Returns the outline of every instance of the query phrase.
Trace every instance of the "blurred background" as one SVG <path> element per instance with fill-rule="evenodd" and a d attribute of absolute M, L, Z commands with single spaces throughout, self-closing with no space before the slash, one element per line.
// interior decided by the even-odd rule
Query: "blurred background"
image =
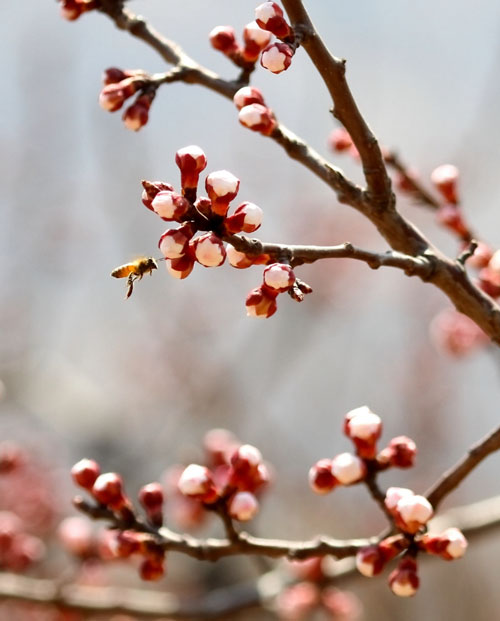
<path fill-rule="evenodd" d="M 165 224 L 141 205 L 141 178 L 179 183 L 174 151 L 189 144 L 199 144 L 208 156 L 208 171 L 226 168 L 242 179 L 238 199 L 256 202 L 265 212 L 259 239 L 276 242 L 336 244 L 349 241 L 369 249 L 384 251 L 386 246 L 368 221 L 338 202 L 330 190 L 268 140 L 240 126 L 232 103 L 199 87 L 175 84 L 162 87 L 152 107 L 149 124 L 136 134 L 123 128 L 120 112 L 111 115 L 97 106 L 102 69 L 113 66 L 164 72 L 164 62 L 141 42 L 117 30 L 106 17 L 92 12 L 72 24 L 61 19 L 55 2 L 2 3 L 0 26 L 2 53 L 0 212 L 0 438 L 19 442 L 51 469 L 61 514 L 71 513 L 69 467 L 84 455 L 98 460 L 105 470 L 121 471 L 131 491 L 156 478 L 171 464 L 200 459 L 203 434 L 212 427 L 228 427 L 245 443 L 256 444 L 275 468 L 276 480 L 253 529 L 264 537 L 308 538 L 320 532 L 341 538 L 375 534 L 385 523 L 364 489 L 344 489 L 322 499 L 308 490 L 307 471 L 314 461 L 351 448 L 339 430 L 345 412 L 366 403 L 385 420 L 384 441 L 402 433 L 414 438 L 420 451 L 416 469 L 383 475 L 381 485 L 400 485 L 423 491 L 497 422 L 500 391 L 500 356 L 486 348 L 458 361 L 435 349 L 428 336 L 431 319 L 449 303 L 440 292 L 389 268 L 373 272 L 364 265 L 339 259 L 296 270 L 315 290 L 301 305 L 281 295 L 277 314 L 265 322 L 245 317 L 246 292 L 260 284 L 262 269 L 197 268 L 184 282 L 172 279 L 163 269 L 138 284 L 131 299 L 124 303 L 124 284 L 109 277 L 111 269 L 139 254 L 154 255 Z M 333 53 L 346 59 L 349 82 L 361 109 L 382 144 L 397 150 L 405 161 L 418 168 L 425 182 L 436 165 L 450 162 L 460 167 L 464 211 L 476 230 L 495 248 L 500 247 L 498 165 L 500 89 L 497 74 L 500 57 L 500 5 L 492 0 L 481 0 L 473 12 L 467 2 L 392 0 L 346 2 L 307 1 L 311 16 Z M 409 602 L 393 597 L 384 581 L 351 580 L 350 588 L 363 600 L 366 620 L 402 618 L 494 619 L 500 603 L 496 577 L 500 569 L 496 534 L 471 546 L 467 560 L 449 566 L 438 560 L 422 564 L 420 594 Z M 298 52 L 289 71 L 277 76 L 257 69 L 253 79 L 281 121 L 361 184 L 360 168 L 351 158 L 328 153 L 327 138 L 333 127 L 328 94 L 303 51 Z M 255 2 L 185 0 L 181 4 L 152 0 L 130 2 L 130 9 L 145 15 L 159 31 L 180 43 L 191 56 L 229 79 L 236 75 L 233 66 L 209 45 L 208 32 L 216 25 L 232 24 L 239 33 L 252 18 Z M 189 591 L 190 584 L 223 586 L 253 573 L 235 559 L 209 567 L 173 554 L 164 588 Z M 468 503 L 498 493 L 499 456 L 492 456 L 446 501 L 447 506 Z M 457 254 L 457 242 L 435 223 L 434 214 L 401 199 L 401 210 L 451 256 Z"/>

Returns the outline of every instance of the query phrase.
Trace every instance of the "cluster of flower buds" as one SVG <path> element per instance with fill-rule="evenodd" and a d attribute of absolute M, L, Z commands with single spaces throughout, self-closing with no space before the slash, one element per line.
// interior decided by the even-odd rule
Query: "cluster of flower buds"
<path fill-rule="evenodd" d="M 150 83 L 149 76 L 141 70 L 122 70 L 114 66 L 105 70 L 103 76 L 103 87 L 99 96 L 99 103 L 102 108 L 110 112 L 114 112 L 122 108 L 126 100 L 137 94 L 135 101 L 125 109 L 122 118 L 127 129 L 137 131 L 147 124 L 149 117 L 149 111 L 156 92 Z"/>
<path fill-rule="evenodd" d="M 247 315 L 252 317 L 267 318 L 271 317 L 277 310 L 277 296 L 281 293 L 289 292 L 297 301 L 303 300 L 303 295 L 311 292 L 312 290 L 308 285 L 296 279 L 295 275 L 291 267 L 285 263 L 273 263 L 266 266 L 263 273 L 263 281 L 261 285 L 250 292 L 247 297 L 246 302 Z"/>
<path fill-rule="evenodd" d="M 181 473 L 177 483 L 179 492 L 185 497 L 195 501 L 205 509 L 219 509 L 234 519 L 240 521 L 249 521 L 256 515 L 259 509 L 258 495 L 270 481 L 269 469 L 263 461 L 260 451 L 252 445 L 240 445 L 233 436 L 224 430 L 214 430 L 206 437 L 205 446 L 209 455 L 209 466 L 191 463 Z"/>
<path fill-rule="evenodd" d="M 249 69 L 253 68 L 261 53 L 268 45 L 271 39 L 271 33 L 264 30 L 254 21 L 246 25 L 243 31 L 243 45 L 240 45 L 237 40 L 235 31 L 232 26 L 217 26 L 211 31 L 209 36 L 212 46 L 226 56 L 236 65 L 242 68 Z"/>
<path fill-rule="evenodd" d="M 349 486 L 363 481 L 369 472 L 381 471 L 391 467 L 406 468 L 413 466 L 417 450 L 415 443 L 410 438 L 403 436 L 393 438 L 387 447 L 377 453 L 377 443 L 382 431 L 382 422 L 379 416 L 375 414 L 365 405 L 346 413 L 343 429 L 346 436 L 350 438 L 354 445 L 356 454 L 342 453 L 332 458 L 322 459 L 312 466 L 309 473 L 309 480 L 311 488 L 318 494 L 324 494 L 328 493 L 338 486 Z"/>
<path fill-rule="evenodd" d="M 279 41 L 268 45 L 263 49 L 260 62 L 263 67 L 273 73 L 278 74 L 286 70 L 290 65 L 298 43 L 291 27 L 284 17 L 283 11 L 277 3 L 269 1 L 258 6 L 255 10 L 255 14 L 256 22 L 260 28 L 274 35 Z"/>
<path fill-rule="evenodd" d="M 258 88 L 247 86 L 238 90 L 232 99 L 239 112 L 239 121 L 243 126 L 267 136 L 271 134 L 276 127 L 277 123 L 275 116 L 272 110 L 266 106 L 262 92 Z"/>
<path fill-rule="evenodd" d="M 105 473 L 101 474 L 100 467 L 95 461 L 88 459 L 83 459 L 73 466 L 71 473 L 75 483 L 90 494 L 100 506 L 105 508 L 124 521 L 134 519 L 135 515 L 131 501 L 125 493 L 121 476 L 116 473 Z M 124 559 L 136 554 L 140 555 L 142 559 L 139 570 L 141 578 L 145 580 L 158 580 L 165 574 L 165 553 L 161 546 L 147 533 L 143 533 L 130 530 L 113 532 L 113 539 L 108 542 L 113 557 Z M 160 527 L 163 523 L 164 490 L 159 483 L 151 483 L 142 487 L 138 494 L 138 498 L 148 523 L 155 527 Z M 88 532 L 79 532 L 72 523 L 66 526 L 66 531 L 60 531 L 60 535 L 69 542 L 68 547 L 73 546 L 72 551 L 76 553 L 81 545 L 80 554 L 84 554 L 85 542 L 89 539 Z"/>
<path fill-rule="evenodd" d="M 60 0 L 61 8 L 60 7 L 61 16 L 69 21 L 73 21 L 79 18 L 84 13 L 99 7 L 99 0 Z"/>
<path fill-rule="evenodd" d="M 205 267 L 216 267 L 222 265 L 226 258 L 226 250 L 222 237 L 240 232 L 251 233 L 260 227 L 262 220 L 262 210 L 255 204 L 248 202 L 241 203 L 232 214 L 228 215 L 230 203 L 235 199 L 239 189 L 240 180 L 231 173 L 225 170 L 212 172 L 205 178 L 205 186 L 208 196 L 197 198 L 197 189 L 200 173 L 205 169 L 207 162 L 206 156 L 200 147 L 192 145 L 177 151 L 175 160 L 180 170 L 182 194 L 176 192 L 169 183 L 144 181 L 142 199 L 144 205 L 168 222 L 176 222 L 182 225 L 175 229 L 168 229 L 159 239 L 159 248 L 165 258 L 168 272 L 177 279 L 184 279 L 190 274 L 196 261 Z M 249 265 L 268 260 L 268 257 L 246 257 Z M 238 255 L 233 258 L 237 264 L 242 258 Z M 202 235 L 195 237 L 198 231 L 207 231 Z M 244 267 L 238 263 L 235 267 Z"/>

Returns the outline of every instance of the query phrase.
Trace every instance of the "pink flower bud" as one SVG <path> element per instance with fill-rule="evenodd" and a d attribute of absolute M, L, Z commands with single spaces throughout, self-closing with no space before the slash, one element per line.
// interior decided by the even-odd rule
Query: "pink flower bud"
<path fill-rule="evenodd" d="M 224 222 L 224 227 L 228 233 L 233 234 L 241 232 L 251 233 L 257 230 L 261 226 L 263 215 L 262 209 L 253 203 L 248 202 L 244 202 L 236 208 L 234 214 L 226 218 Z"/>
<path fill-rule="evenodd" d="M 248 316 L 263 318 L 269 318 L 277 311 L 276 297 L 279 293 L 266 287 L 258 287 L 249 293 L 246 299 L 246 307 Z"/>
<path fill-rule="evenodd" d="M 313 491 L 322 495 L 330 492 L 339 484 L 332 472 L 332 460 L 328 459 L 322 459 L 312 466 L 309 472 L 309 484 Z"/>
<path fill-rule="evenodd" d="M 127 531 L 113 531 L 113 538 L 109 539 L 108 542 L 109 549 L 114 558 L 128 559 L 127 558 L 140 551 L 141 544 L 140 541 L 140 535 L 133 531 L 125 530 Z"/>
<path fill-rule="evenodd" d="M 415 442 L 406 436 L 399 436 L 392 439 L 387 448 L 390 465 L 401 468 L 408 468 L 413 466 L 417 452 L 417 448 Z"/>
<path fill-rule="evenodd" d="M 320 596 L 320 592 L 317 586 L 309 582 L 300 582 L 284 589 L 280 592 L 276 600 L 276 609 L 278 614 L 278 618 L 282 621 L 302 621 L 310 618 L 319 601 Z"/>
<path fill-rule="evenodd" d="M 263 67 L 273 73 L 278 74 L 286 70 L 290 66 L 294 51 L 287 43 L 273 43 L 266 48 L 262 53 L 260 62 Z"/>
<path fill-rule="evenodd" d="M 183 190 L 190 189 L 196 189 L 197 187 L 200 173 L 206 168 L 207 160 L 204 152 L 198 145 L 191 145 L 180 149 L 176 152 L 175 161 L 181 172 L 181 185 Z"/>
<path fill-rule="evenodd" d="M 165 221 L 180 221 L 189 209 L 191 204 L 181 195 L 171 191 L 162 191 L 157 193 L 151 204 L 154 211 Z"/>
<path fill-rule="evenodd" d="M 146 485 L 141 488 L 138 495 L 139 501 L 146 512 L 149 520 L 156 526 L 161 526 L 163 522 L 163 512 L 164 494 L 163 489 L 160 483 L 155 482 Z"/>
<path fill-rule="evenodd" d="M 416 594 L 419 586 L 419 579 L 417 573 L 417 564 L 415 560 L 410 558 L 406 558 L 401 561 L 396 569 L 389 575 L 389 585 L 394 594 L 400 597 L 410 597 Z"/>
<path fill-rule="evenodd" d="M 129 106 L 124 113 L 122 119 L 127 129 L 134 131 L 139 131 L 143 126 L 147 124 L 149 117 L 149 111 L 152 101 L 150 96 L 144 95 L 137 98 L 133 105 Z"/>
<path fill-rule="evenodd" d="M 239 123 L 253 131 L 256 131 L 264 135 L 271 135 L 277 124 L 272 110 L 263 105 L 256 103 L 252 103 L 241 108 L 239 115 Z"/>
<path fill-rule="evenodd" d="M 193 269 L 194 265 L 194 261 L 189 255 L 185 255 L 177 259 L 165 260 L 166 268 L 170 275 L 179 280 L 184 279 L 189 276 Z"/>
<path fill-rule="evenodd" d="M 236 196 L 239 190 L 240 180 L 226 170 L 211 172 L 207 177 L 205 183 L 206 190 L 212 203 L 212 210 L 216 215 L 226 216 L 229 207 L 229 204 Z"/>
<path fill-rule="evenodd" d="M 256 62 L 262 50 L 270 43 L 271 37 L 271 33 L 260 28 L 258 24 L 254 21 L 246 25 L 243 32 L 244 48 L 242 52 L 244 59 L 248 62 Z"/>
<path fill-rule="evenodd" d="M 113 510 L 119 510 L 125 507 L 128 503 L 123 488 L 123 482 L 121 476 L 116 473 L 106 473 L 100 475 L 96 480 L 92 488 L 92 493 L 95 499 L 100 503 L 107 506 Z"/>
<path fill-rule="evenodd" d="M 178 481 L 178 488 L 181 493 L 186 496 L 191 497 L 206 503 L 214 503 L 217 499 L 217 494 L 211 472 L 206 467 L 195 464 L 191 464 L 185 468 Z"/>
<path fill-rule="evenodd" d="M 158 246 L 163 255 L 168 259 L 177 259 L 181 257 L 186 253 L 189 241 L 194 236 L 194 231 L 191 223 L 187 223 L 177 229 L 167 230 L 161 237 L 159 241 Z"/>
<path fill-rule="evenodd" d="M 431 180 L 447 202 L 454 204 L 458 203 L 457 190 L 457 184 L 459 176 L 459 170 L 453 165 L 445 164 L 436 168 L 431 174 Z"/>
<path fill-rule="evenodd" d="M 403 530 L 411 534 L 415 534 L 429 521 L 433 514 L 433 509 L 431 505 L 425 497 L 418 495 L 408 495 L 403 497 L 398 501 L 394 512 L 396 525 Z"/>
<path fill-rule="evenodd" d="M 437 220 L 441 224 L 462 237 L 467 237 L 469 234 L 467 226 L 464 221 L 460 209 L 454 204 L 444 204 L 439 207 L 436 213 Z"/>
<path fill-rule="evenodd" d="M 345 128 L 340 127 L 333 130 L 330 135 L 328 139 L 328 144 L 332 150 L 338 152 L 342 152 L 348 150 L 353 144 L 352 140 L 349 134 Z"/>
<path fill-rule="evenodd" d="M 232 26 L 217 26 L 210 32 L 209 37 L 211 45 L 217 50 L 220 51 L 226 55 L 230 55 L 239 49 L 234 29 Z"/>
<path fill-rule="evenodd" d="M 284 18 L 282 9 L 274 2 L 264 2 L 255 9 L 256 22 L 261 28 L 274 34 L 278 38 L 282 39 L 291 35 L 291 29 Z"/>
<path fill-rule="evenodd" d="M 118 83 L 124 80 L 128 77 L 130 77 L 126 72 L 119 68 L 113 67 L 108 68 L 103 71 L 102 79 L 103 85 L 114 84 Z"/>
<path fill-rule="evenodd" d="M 231 244 L 227 244 L 226 248 L 226 252 L 227 258 L 231 266 L 240 269 L 248 268 L 254 264 L 253 260 L 251 256 L 247 256 L 245 253 L 237 251 Z"/>
<path fill-rule="evenodd" d="M 143 203 L 146 207 L 152 211 L 154 211 L 152 207 L 152 202 L 158 193 L 162 191 L 168 191 L 173 192 L 174 190 L 173 186 L 167 183 L 159 181 L 152 181 L 143 180 L 142 183 L 144 189 L 143 190 L 141 198 Z"/>
<path fill-rule="evenodd" d="M 376 443 L 382 432 L 382 422 L 379 416 L 375 414 L 365 405 L 346 414 L 344 425 L 344 431 L 346 435 L 352 439 L 356 447 L 357 454 L 364 459 L 374 459 L 376 454 Z"/>
<path fill-rule="evenodd" d="M 259 509 L 259 504 L 257 499 L 251 492 L 243 491 L 235 494 L 230 500 L 228 508 L 229 513 L 232 518 L 241 521 L 248 521 L 254 518 Z"/>
<path fill-rule="evenodd" d="M 203 445 L 210 462 L 214 466 L 228 464 L 233 453 L 238 449 L 241 444 L 235 435 L 229 430 L 221 428 L 215 428 L 206 433 L 203 440 Z"/>
<path fill-rule="evenodd" d="M 128 78 L 118 83 L 106 85 L 102 90 L 99 96 L 99 103 L 102 108 L 108 111 L 113 112 L 121 108 L 126 100 L 137 92 L 137 90 L 141 82 L 134 78 Z"/>
<path fill-rule="evenodd" d="M 452 309 L 446 309 L 437 315 L 431 323 L 430 328 L 431 339 L 436 347 L 449 354 L 455 356 L 463 356 L 478 347 L 484 345 L 489 342 L 489 338 L 475 323 L 472 319 Z"/>
<path fill-rule="evenodd" d="M 391 487 L 387 489 L 385 498 L 384 502 L 387 509 L 393 514 L 396 509 L 397 505 L 400 500 L 405 497 L 410 497 L 414 495 L 413 491 L 407 488 Z"/>
<path fill-rule="evenodd" d="M 254 445 L 245 444 L 238 447 L 231 457 L 230 462 L 233 469 L 237 472 L 245 474 L 252 470 L 257 468 L 261 464 L 263 460 L 261 452 Z"/>
<path fill-rule="evenodd" d="M 96 480 L 100 474 L 100 467 L 96 461 L 88 459 L 82 459 L 72 467 L 71 474 L 74 481 L 77 485 L 87 490 L 91 490 Z"/>
<path fill-rule="evenodd" d="M 205 267 L 216 267 L 221 265 L 225 262 L 226 253 L 223 242 L 218 236 L 211 232 L 197 238 L 192 242 L 196 259 L 199 263 Z"/>
<path fill-rule="evenodd" d="M 361 574 L 366 577 L 373 577 L 381 573 L 384 568 L 387 561 L 384 556 L 378 545 L 371 545 L 359 550 L 356 556 L 356 567 Z"/>
<path fill-rule="evenodd" d="M 366 467 L 364 463 L 360 458 L 349 453 L 343 453 L 336 456 L 332 459 L 332 471 L 333 475 L 341 485 L 350 485 L 360 482 L 366 475 Z"/>
<path fill-rule="evenodd" d="M 57 532 L 59 538 L 64 547 L 72 554 L 80 557 L 84 557 L 90 554 L 93 548 L 93 537 L 91 525 L 87 519 L 77 516 L 66 518 L 60 523 Z"/>
<path fill-rule="evenodd" d="M 263 281 L 266 286 L 273 290 L 280 292 L 285 292 L 295 283 L 295 276 L 292 268 L 288 265 L 280 263 L 275 263 L 266 267 L 263 273 Z"/>
<path fill-rule="evenodd" d="M 265 106 L 264 98 L 261 92 L 257 87 L 246 86 L 239 89 L 235 94 L 233 98 L 233 101 L 238 110 L 240 110 L 244 107 L 256 103 Z"/>
<path fill-rule="evenodd" d="M 145 559 L 141 564 L 139 569 L 139 573 L 142 580 L 149 581 L 157 581 L 161 579 L 165 574 L 164 559 Z"/>
<path fill-rule="evenodd" d="M 465 554 L 468 544 L 467 540 L 459 529 L 453 527 L 447 529 L 439 535 L 424 534 L 419 543 L 428 553 L 440 556 L 446 560 L 454 560 L 460 558 Z"/>

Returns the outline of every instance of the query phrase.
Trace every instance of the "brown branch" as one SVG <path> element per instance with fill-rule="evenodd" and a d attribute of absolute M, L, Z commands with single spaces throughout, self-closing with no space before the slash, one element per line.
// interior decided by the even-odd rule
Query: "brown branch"
<path fill-rule="evenodd" d="M 490 454 L 500 449 L 500 427 L 491 432 L 484 438 L 470 448 L 465 456 L 454 466 L 445 473 L 425 494 L 427 498 L 432 505 L 436 509 L 440 502 L 463 481 L 470 472 Z"/>
<path fill-rule="evenodd" d="M 386 164 L 398 172 L 403 178 L 409 187 L 411 188 L 412 196 L 419 202 L 436 211 L 441 205 L 440 201 L 430 194 L 422 183 L 411 175 L 407 167 L 403 163 L 399 157 L 395 152 L 391 151 L 384 154 L 384 159 Z"/>

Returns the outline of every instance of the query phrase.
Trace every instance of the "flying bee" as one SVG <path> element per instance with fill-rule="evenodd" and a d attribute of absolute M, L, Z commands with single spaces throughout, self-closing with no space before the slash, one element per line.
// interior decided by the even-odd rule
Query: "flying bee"
<path fill-rule="evenodd" d="M 125 299 L 128 299 L 131 295 L 133 291 L 134 282 L 141 279 L 144 275 L 148 273 L 152 275 L 152 271 L 158 268 L 157 260 L 151 257 L 139 257 L 134 261 L 117 267 L 111 272 L 111 276 L 117 278 L 127 278 L 127 287 Z"/>

